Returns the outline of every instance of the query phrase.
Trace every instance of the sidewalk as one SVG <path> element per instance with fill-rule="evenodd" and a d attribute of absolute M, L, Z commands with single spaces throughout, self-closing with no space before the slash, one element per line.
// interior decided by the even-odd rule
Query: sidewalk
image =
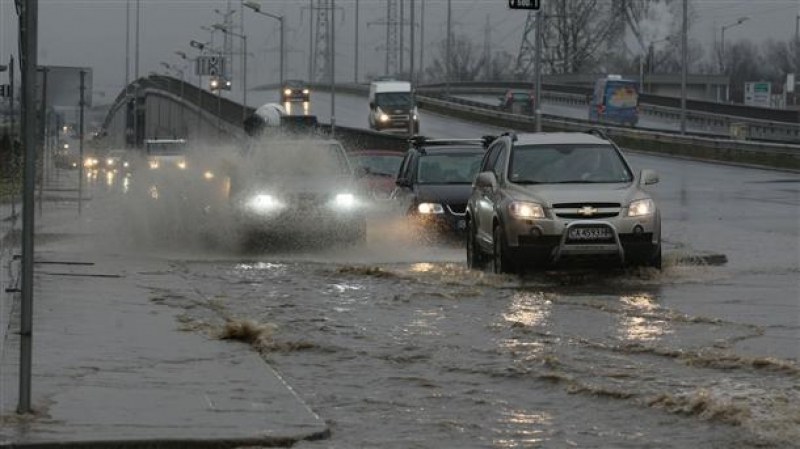
<path fill-rule="evenodd" d="M 157 448 L 234 447 L 244 445 L 289 446 L 300 440 L 326 438 L 329 429 L 266 362 L 245 344 L 215 340 L 193 332 L 181 332 L 176 317 L 180 311 L 150 300 L 158 289 L 189 289 L 178 276 L 171 274 L 168 260 L 87 249 L 95 235 L 87 231 L 88 221 L 80 222 L 73 206 L 47 205 L 36 231 L 48 237 L 37 241 L 34 311 L 32 402 L 36 414 L 22 418 L 15 413 L 18 402 L 19 334 L 19 304 L 1 311 L 11 313 L 11 327 L 0 349 L 0 448 L 69 447 L 138 447 Z"/>

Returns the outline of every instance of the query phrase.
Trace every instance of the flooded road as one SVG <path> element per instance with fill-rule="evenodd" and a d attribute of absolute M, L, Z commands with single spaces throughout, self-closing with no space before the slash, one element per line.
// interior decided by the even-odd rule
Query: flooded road
<path fill-rule="evenodd" d="M 231 345 L 249 344 L 277 369 L 304 400 L 331 425 L 331 439 L 296 445 L 305 448 L 532 448 L 688 448 L 798 447 L 800 439 L 800 313 L 798 275 L 798 190 L 800 177 L 794 174 L 711 165 L 639 155 L 631 158 L 637 167 L 658 169 L 662 180 L 654 190 L 664 215 L 665 270 L 564 270 L 512 277 L 467 270 L 461 243 L 423 244 L 390 215 L 375 214 L 369 223 L 367 244 L 351 248 L 272 249 L 245 255 L 229 249 L 169 240 L 155 234 L 149 242 L 122 236 L 113 246 L 103 242 L 95 251 L 135 252 L 170 260 L 170 274 L 182 279 L 178 288 L 152 287 L 150 301 L 181 311 L 176 327 L 216 338 L 232 338 Z M 90 208 L 112 224 L 99 227 L 127 233 L 121 210 L 131 205 L 112 192 L 98 193 Z"/>

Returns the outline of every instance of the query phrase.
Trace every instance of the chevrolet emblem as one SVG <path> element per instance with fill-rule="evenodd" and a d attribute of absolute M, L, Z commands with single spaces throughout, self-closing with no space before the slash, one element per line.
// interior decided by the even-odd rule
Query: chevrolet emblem
<path fill-rule="evenodd" d="M 584 207 L 578 209 L 577 212 L 580 215 L 587 217 L 589 217 L 593 215 L 599 211 L 595 208 L 591 206 L 582 206 Z"/>

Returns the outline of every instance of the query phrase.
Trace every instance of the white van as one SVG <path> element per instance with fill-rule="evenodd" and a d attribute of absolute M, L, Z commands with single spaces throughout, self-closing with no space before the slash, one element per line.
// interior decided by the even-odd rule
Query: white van
<path fill-rule="evenodd" d="M 413 121 L 413 133 L 417 134 L 419 127 L 417 109 L 412 104 L 411 83 L 404 81 L 375 81 L 370 84 L 369 101 L 370 110 L 368 119 L 370 128 L 377 130 L 393 129 L 403 131 L 409 131 L 409 121 Z"/>

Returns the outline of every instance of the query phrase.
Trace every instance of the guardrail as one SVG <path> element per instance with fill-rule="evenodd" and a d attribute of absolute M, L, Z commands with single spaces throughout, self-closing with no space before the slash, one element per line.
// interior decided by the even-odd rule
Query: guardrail
<path fill-rule="evenodd" d="M 800 170 L 800 145 L 796 145 L 743 141 L 706 136 L 699 134 L 682 135 L 654 130 L 622 127 L 604 126 L 605 131 L 618 143 L 629 149 L 709 160 L 742 163 L 796 170 Z M 418 95 L 417 102 L 420 107 L 447 115 L 454 116 L 483 123 L 525 131 L 535 131 L 535 117 L 504 112 L 498 107 L 460 99 L 445 99 Z M 587 121 L 560 117 L 544 114 L 543 119 L 543 131 L 584 131 L 598 126 Z"/>
<path fill-rule="evenodd" d="M 731 133 L 739 133 L 737 138 L 790 143 L 800 142 L 800 124 L 778 123 L 767 120 L 753 119 L 744 120 L 740 117 L 691 110 L 686 113 L 687 124 L 710 134 L 718 136 L 734 137 Z M 676 124 L 680 123 L 681 112 L 680 108 L 644 104 L 640 106 L 640 113 L 644 116 L 650 117 Z M 553 92 L 543 92 L 542 101 L 586 107 L 588 116 L 589 99 L 585 96 L 580 94 Z"/>
<path fill-rule="evenodd" d="M 783 123 L 800 124 L 800 110 L 790 110 L 767 108 L 737 104 L 722 103 L 689 98 L 687 102 L 687 110 L 713 114 L 717 114 L 749 120 L 760 120 Z M 483 93 L 490 89 L 522 89 L 533 90 L 534 86 L 532 82 L 506 81 L 500 81 L 484 82 L 456 82 L 450 83 L 451 93 Z M 666 107 L 678 109 L 682 100 L 678 97 L 657 95 L 645 93 L 640 93 L 640 104 Z M 594 90 L 590 87 L 571 85 L 549 84 L 543 84 L 541 89 L 545 92 L 572 93 L 590 96 Z M 443 90 L 446 86 L 443 82 L 418 86 L 420 91 L 431 90 Z"/>

